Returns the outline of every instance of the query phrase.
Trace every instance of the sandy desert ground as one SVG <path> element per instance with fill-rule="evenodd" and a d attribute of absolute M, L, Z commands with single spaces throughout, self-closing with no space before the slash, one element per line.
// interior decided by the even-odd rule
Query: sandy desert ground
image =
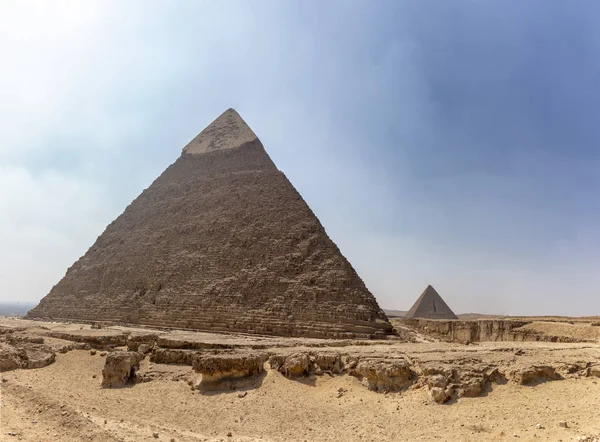
<path fill-rule="evenodd" d="M 333 341 L 158 331 L 112 327 L 95 330 L 84 324 L 44 323 L 13 319 L 0 319 L 0 329 L 14 329 L 10 335 L 32 340 L 43 336 L 44 345 L 56 350 L 54 362 L 42 368 L 9 370 L 2 373 L 0 408 L 1 425 L 0 440 L 43 441 L 392 441 L 435 440 L 441 441 L 526 440 L 577 441 L 600 437 L 600 342 L 482 342 L 469 345 L 441 342 L 421 336 L 421 342 L 379 341 Z M 370 390 L 365 372 L 359 377 L 359 367 L 342 374 L 310 373 L 290 378 L 280 371 L 269 367 L 259 375 L 235 383 L 232 388 L 203 391 L 193 387 L 199 375 L 190 365 L 152 362 L 150 353 L 142 362 L 138 374 L 139 381 L 122 388 L 102 388 L 102 370 L 111 347 L 103 337 L 131 336 L 157 332 L 162 338 L 161 346 L 182 354 L 234 352 L 280 354 L 285 358 L 292 354 L 341 354 L 370 364 L 372 371 L 384 367 L 393 380 L 388 364 L 402 360 L 410 369 L 411 378 L 400 388 L 386 377 L 377 392 Z M 457 392 L 483 372 L 491 380 L 490 369 L 501 374 L 496 382 L 486 381 L 473 397 L 455 395 L 443 404 L 432 399 L 433 379 L 445 370 L 454 372 Z"/>

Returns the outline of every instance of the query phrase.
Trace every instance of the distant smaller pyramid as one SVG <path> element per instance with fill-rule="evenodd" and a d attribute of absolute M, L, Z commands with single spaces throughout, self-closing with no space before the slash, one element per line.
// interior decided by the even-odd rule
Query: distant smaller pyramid
<path fill-rule="evenodd" d="M 405 316 L 407 318 L 441 319 L 459 319 L 431 285 L 428 285 L 420 296 Z"/>

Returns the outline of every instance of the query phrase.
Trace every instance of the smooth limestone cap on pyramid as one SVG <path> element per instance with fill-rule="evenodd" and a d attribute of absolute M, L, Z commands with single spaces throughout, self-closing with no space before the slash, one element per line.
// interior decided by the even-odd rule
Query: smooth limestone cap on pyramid
<path fill-rule="evenodd" d="M 405 316 L 407 318 L 441 319 L 459 319 L 431 285 L 429 284 Z"/>
<path fill-rule="evenodd" d="M 201 330 L 294 336 L 347 338 L 381 336 L 391 332 L 391 325 L 366 286 L 326 233 L 322 225 L 283 173 L 278 170 L 254 133 L 233 109 L 228 109 L 185 147 L 179 159 L 167 169 L 111 223 L 87 252 L 69 269 L 63 278 L 28 316 L 60 319 L 104 321 Z"/>

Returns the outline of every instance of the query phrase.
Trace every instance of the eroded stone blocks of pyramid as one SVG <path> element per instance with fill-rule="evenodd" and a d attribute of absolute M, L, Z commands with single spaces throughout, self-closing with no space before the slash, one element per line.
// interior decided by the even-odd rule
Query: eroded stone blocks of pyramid
<path fill-rule="evenodd" d="M 347 338 L 381 336 L 391 331 L 391 327 L 372 294 L 327 234 L 314 214 L 282 172 L 277 169 L 256 136 L 234 110 L 228 110 L 185 147 L 182 155 L 111 223 L 84 256 L 69 269 L 64 277 L 28 316 L 105 321 L 202 330 L 297 336 Z"/>

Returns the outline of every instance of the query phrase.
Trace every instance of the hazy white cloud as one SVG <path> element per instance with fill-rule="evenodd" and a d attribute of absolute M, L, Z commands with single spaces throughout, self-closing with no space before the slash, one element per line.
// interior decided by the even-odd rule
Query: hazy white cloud
<path fill-rule="evenodd" d="M 105 2 L 34 2 L 8 1 L 0 4 L 0 118 L 3 122 L 0 134 L 0 267 L 4 284 L 0 299 L 35 301 L 45 294 L 102 231 L 111 214 L 111 208 L 101 187 L 94 184 L 94 162 L 103 156 L 97 152 L 119 146 L 119 141 L 139 130 L 140 122 L 137 115 L 120 111 L 118 119 L 108 110 L 116 105 L 113 90 L 124 89 L 122 74 L 131 62 L 117 44 L 119 36 L 110 32 L 110 5 Z M 82 160 L 76 168 L 59 164 L 61 158 L 73 159 L 76 150 Z M 107 64 L 106 57 L 110 52 L 112 60 Z M 140 73 L 149 67 L 138 66 Z"/>
<path fill-rule="evenodd" d="M 564 166 L 561 158 L 540 150 L 549 141 L 521 102 L 509 101 L 522 94 L 490 86 L 484 79 L 520 72 L 530 55 L 521 53 L 499 61 L 504 69 L 484 69 L 495 62 L 476 52 L 478 40 L 460 32 L 481 32 L 480 22 L 498 32 L 487 8 L 477 8 L 478 20 L 465 18 L 448 5 L 431 11 L 417 3 L 380 2 L 367 9 L 361 1 L 226 1 L 163 2 L 157 1 L 6 1 L 0 3 L 0 269 L 4 286 L 0 300 L 36 300 L 42 297 L 115 217 L 177 157 L 184 144 L 227 107 L 236 107 L 256 132 L 274 160 L 296 186 L 385 308 L 408 308 L 427 283 L 435 285 L 456 311 L 585 314 L 600 302 L 594 290 L 600 240 L 591 221 L 599 212 L 597 204 L 583 204 L 597 185 L 597 161 L 583 157 Z M 503 48 L 504 35 L 499 31 L 498 55 L 517 50 L 529 27 L 529 15 L 523 14 L 512 29 L 510 44 Z M 519 111 L 523 118 L 506 118 Z"/>
<path fill-rule="evenodd" d="M 65 272 L 67 267 L 82 255 L 86 244 L 90 244 L 104 228 L 107 221 L 107 206 L 105 200 L 106 195 L 100 193 L 87 183 L 50 171 L 34 176 L 23 167 L 0 166 L 0 243 L 2 247 L 0 251 L 0 270 L 3 286 L 0 299 L 18 301 L 35 301 L 51 288 Z"/>

